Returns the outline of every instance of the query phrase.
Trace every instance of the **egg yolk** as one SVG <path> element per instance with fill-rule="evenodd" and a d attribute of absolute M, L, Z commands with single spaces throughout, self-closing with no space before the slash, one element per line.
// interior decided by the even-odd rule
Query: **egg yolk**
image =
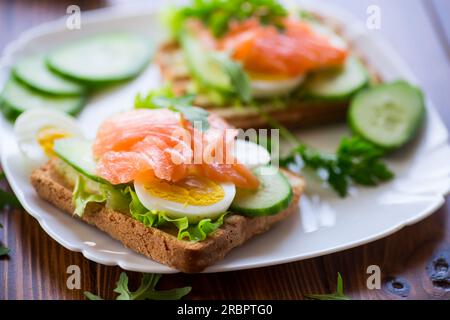
<path fill-rule="evenodd" d="M 218 184 L 206 178 L 193 175 L 190 175 L 184 179 L 175 183 L 173 182 L 157 179 L 152 179 L 152 181 L 146 183 L 145 188 L 151 195 L 159 198 L 187 205 L 198 206 L 208 206 L 216 203 L 222 200 L 225 195 L 223 188 Z"/>
<path fill-rule="evenodd" d="M 40 129 L 37 135 L 37 140 L 39 144 L 47 156 L 53 156 L 54 154 L 53 150 L 54 144 L 55 141 L 62 138 L 66 138 L 71 136 L 71 134 L 65 131 L 55 127 L 51 126 L 47 126 Z"/>

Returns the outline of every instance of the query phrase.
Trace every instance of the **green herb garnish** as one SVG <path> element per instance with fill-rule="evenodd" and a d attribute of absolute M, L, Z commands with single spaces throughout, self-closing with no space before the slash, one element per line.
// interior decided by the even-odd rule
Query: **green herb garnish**
<path fill-rule="evenodd" d="M 158 274 L 143 274 L 139 288 L 133 292 L 128 288 L 128 277 L 125 272 L 122 272 L 114 290 L 118 295 L 115 300 L 146 300 L 144 299 L 153 300 L 178 300 L 189 293 L 191 291 L 191 287 L 185 287 L 167 290 L 156 290 L 155 288 L 162 275 Z M 88 300 L 104 300 L 99 296 L 86 291 L 84 294 Z"/>
<path fill-rule="evenodd" d="M 382 162 L 382 158 L 385 154 L 383 150 L 369 142 L 357 136 L 343 138 L 335 154 L 329 154 L 320 152 L 301 142 L 287 129 L 273 119 L 263 114 L 271 126 L 280 130 L 280 135 L 294 146 L 289 156 L 280 160 L 280 165 L 286 167 L 291 168 L 296 167 L 301 169 L 304 167 L 313 169 L 317 176 L 325 181 L 342 197 L 346 196 L 351 183 L 367 186 L 375 186 L 381 183 L 391 180 L 394 176 L 393 172 Z"/>
<path fill-rule="evenodd" d="M 342 277 L 340 273 L 338 273 L 337 282 L 336 292 L 332 294 L 309 294 L 305 295 L 306 298 L 314 300 L 351 300 L 351 298 L 346 296 L 345 296 L 344 292 L 343 283 Z"/>
<path fill-rule="evenodd" d="M 214 36 L 219 37 L 223 35 L 227 32 L 232 21 L 244 21 L 250 18 L 254 18 L 259 20 L 261 24 L 268 25 L 274 25 L 279 28 L 282 28 L 281 19 L 288 14 L 284 7 L 276 0 L 193 0 L 191 5 L 179 9 L 174 15 L 171 20 L 172 27 L 176 29 L 182 27 L 184 20 L 191 18 L 200 19 L 211 31 Z"/>

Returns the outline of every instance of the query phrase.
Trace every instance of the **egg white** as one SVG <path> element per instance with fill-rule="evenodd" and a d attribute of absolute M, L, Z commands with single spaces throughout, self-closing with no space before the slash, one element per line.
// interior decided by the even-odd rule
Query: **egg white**
<path fill-rule="evenodd" d="M 163 211 L 171 218 L 178 218 L 187 217 L 190 223 L 196 223 L 203 219 L 207 218 L 214 219 L 227 211 L 231 204 L 235 196 L 236 190 L 234 183 L 219 183 L 225 193 L 223 199 L 213 204 L 205 206 L 201 206 L 187 205 L 180 203 L 160 198 L 153 195 L 147 191 L 144 184 L 135 180 L 134 185 L 135 191 L 140 201 L 147 209 Z"/>
<path fill-rule="evenodd" d="M 252 96 L 255 98 L 266 98 L 270 97 L 287 95 L 288 94 L 301 85 L 305 78 L 305 75 L 299 75 L 291 78 L 281 79 L 261 79 L 255 78 L 250 77 L 250 84 L 252 91 Z"/>
<path fill-rule="evenodd" d="M 33 165 L 37 166 L 41 165 L 47 161 L 48 157 L 42 149 L 37 139 L 40 130 L 46 127 L 50 127 L 61 130 L 61 132 L 67 133 L 74 137 L 83 137 L 82 133 L 75 120 L 75 119 L 62 112 L 53 110 L 43 109 L 33 109 L 25 112 L 20 115 L 15 122 L 14 127 L 14 133 L 19 149 L 25 157 Z"/>
<path fill-rule="evenodd" d="M 232 153 L 238 163 L 242 164 L 251 170 L 258 167 L 267 165 L 271 161 L 271 157 L 269 153 L 265 148 L 258 144 L 253 142 L 240 139 L 236 139 L 234 147 Z"/>

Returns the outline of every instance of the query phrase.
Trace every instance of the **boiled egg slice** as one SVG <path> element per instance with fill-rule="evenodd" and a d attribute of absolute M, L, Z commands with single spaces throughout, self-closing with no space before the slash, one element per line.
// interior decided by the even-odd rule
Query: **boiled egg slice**
<path fill-rule="evenodd" d="M 82 133 L 74 119 L 66 114 L 59 111 L 44 109 L 33 109 L 25 112 L 18 117 L 14 126 L 14 133 L 19 148 L 23 155 L 34 165 L 38 166 L 44 164 L 53 154 L 53 148 L 54 142 L 58 139 L 70 137 L 82 137 Z"/>
<path fill-rule="evenodd" d="M 250 84 L 252 91 L 252 96 L 255 98 L 264 98 L 282 96 L 287 95 L 295 89 L 299 87 L 304 80 L 306 76 L 302 74 L 291 78 L 279 78 L 261 77 L 250 75 Z"/>
<path fill-rule="evenodd" d="M 232 149 L 232 153 L 234 157 L 238 163 L 242 164 L 251 170 L 261 166 L 265 166 L 271 161 L 271 157 L 267 149 L 260 145 L 251 141 L 237 139 L 234 144 L 234 148 Z"/>
<path fill-rule="evenodd" d="M 193 174 L 178 182 L 171 182 L 155 178 L 147 179 L 139 179 L 135 180 L 134 185 L 135 191 L 140 201 L 147 209 L 152 210 L 164 211 L 170 218 L 178 218 L 187 217 L 190 223 L 196 223 L 203 219 L 207 218 L 214 219 L 227 211 L 231 204 L 235 196 L 236 190 L 235 185 L 231 183 L 218 183 L 197 175 Z"/>

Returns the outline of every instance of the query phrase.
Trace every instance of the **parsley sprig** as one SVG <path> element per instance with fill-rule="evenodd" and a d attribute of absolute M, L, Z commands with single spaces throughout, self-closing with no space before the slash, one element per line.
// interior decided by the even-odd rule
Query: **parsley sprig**
<path fill-rule="evenodd" d="M 342 277 L 340 273 L 338 273 L 337 282 L 336 292 L 331 294 L 309 294 L 305 295 L 306 298 L 314 300 L 351 300 L 351 298 L 346 296 L 344 293 L 343 281 Z"/>
<path fill-rule="evenodd" d="M 1 189 L 0 190 L 0 210 L 7 206 L 15 208 L 21 208 L 20 202 L 19 202 L 17 198 L 13 193 L 5 191 Z M 4 180 L 6 178 L 4 172 L 0 172 L 0 181 Z"/>
<path fill-rule="evenodd" d="M 147 299 L 152 300 L 178 300 L 189 293 L 191 291 L 191 287 L 185 287 L 166 290 L 156 290 L 155 287 L 162 276 L 159 274 L 143 274 L 140 285 L 136 291 L 131 291 L 128 286 L 128 277 L 125 272 L 122 272 L 116 285 L 114 292 L 119 294 L 116 298 L 116 300 L 143 300 Z M 104 300 L 99 296 L 87 291 L 84 294 L 88 300 Z"/>
<path fill-rule="evenodd" d="M 276 0 L 193 0 L 191 5 L 183 8 L 178 13 L 178 19 L 183 20 L 189 18 L 195 18 L 200 20 L 210 29 L 214 36 L 219 37 L 223 35 L 227 32 L 231 21 L 243 21 L 252 18 L 257 18 L 261 23 L 266 25 L 271 24 L 281 28 L 281 19 L 288 14 L 284 7 Z"/>
<path fill-rule="evenodd" d="M 287 129 L 266 114 L 263 114 L 271 126 L 280 130 L 280 136 L 285 139 L 294 146 L 289 156 L 280 160 L 280 165 L 289 168 L 309 168 L 316 172 L 318 177 L 325 181 L 342 197 L 347 196 L 350 185 L 355 184 L 366 186 L 374 186 L 392 179 L 394 175 L 382 160 L 384 154 L 384 150 L 357 136 L 342 138 L 335 154 L 329 154 L 320 152 L 301 142 Z"/>

